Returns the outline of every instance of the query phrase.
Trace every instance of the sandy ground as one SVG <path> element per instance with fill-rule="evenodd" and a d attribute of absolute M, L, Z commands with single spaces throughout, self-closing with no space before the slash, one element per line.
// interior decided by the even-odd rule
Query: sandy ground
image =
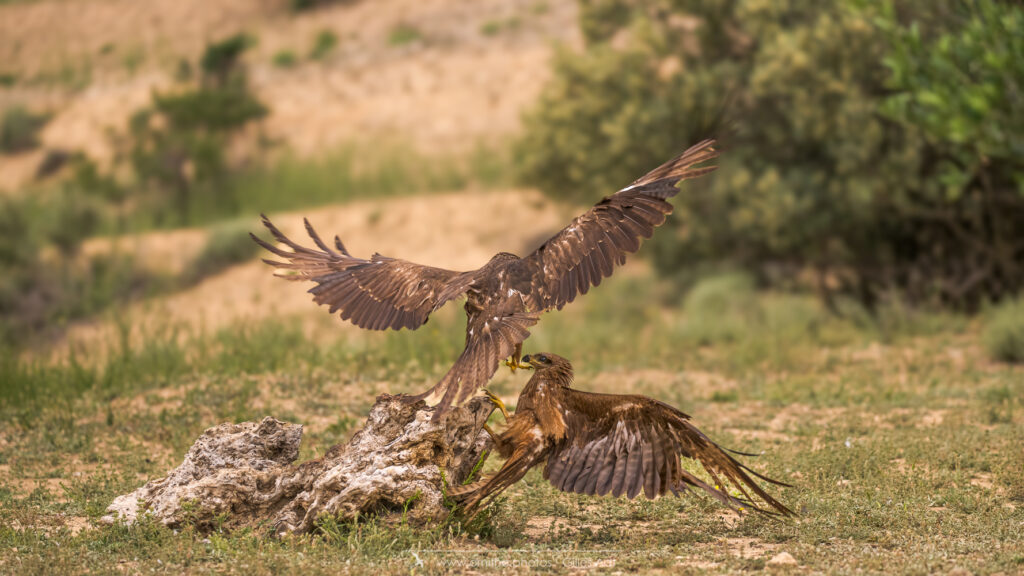
<path fill-rule="evenodd" d="M 17 103 L 55 114 L 40 136 L 45 147 L 83 151 L 104 163 L 113 158 L 112 136 L 124 132 L 130 115 L 148 103 L 154 91 L 173 89 L 173 76 L 183 58 L 194 63 L 207 43 L 244 30 L 259 42 L 246 56 L 252 86 L 272 111 L 256 131 L 306 156 L 353 140 L 399 140 L 413 143 L 425 151 L 453 152 L 506 136 L 518 129 L 521 110 L 533 101 L 549 75 L 549 63 L 555 44 L 579 45 L 575 3 L 526 0 L 354 0 L 297 15 L 288 12 L 286 0 L 45 0 L 0 5 L 0 73 L 17 74 L 17 84 L 0 88 L 0 110 Z M 40 157 L 39 153 L 0 158 L 0 189 L 18 188 L 31 178 Z M 307 56 L 317 34 L 327 29 L 335 33 L 339 45 L 323 60 L 310 60 Z M 398 26 L 414 27 L 421 37 L 409 43 L 395 43 L 390 37 Z M 273 65 L 273 56 L 284 49 L 293 52 L 300 62 L 287 70 Z M 498 26 L 497 32 L 484 33 L 486 26 Z"/>

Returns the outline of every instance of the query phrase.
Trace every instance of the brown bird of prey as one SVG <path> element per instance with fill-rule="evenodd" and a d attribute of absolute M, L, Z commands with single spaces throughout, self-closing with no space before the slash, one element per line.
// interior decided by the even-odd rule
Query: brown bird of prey
<path fill-rule="evenodd" d="M 492 395 L 492 400 L 506 416 L 508 427 L 500 434 L 492 433 L 498 453 L 507 460 L 497 473 L 476 483 L 450 488 L 448 494 L 461 503 L 468 512 L 476 511 L 484 500 L 493 497 L 522 478 L 534 466 L 544 463 L 544 478 L 561 491 L 592 495 L 625 496 L 631 500 L 642 492 L 649 499 L 695 487 L 701 489 L 734 510 L 747 508 L 770 515 L 793 515 L 792 511 L 770 495 L 753 480 L 751 475 L 774 484 L 789 486 L 754 472 L 717 445 L 691 423 L 688 415 L 666 404 L 644 396 L 590 393 L 572 389 L 573 370 L 569 361 L 554 353 L 529 354 L 521 359 L 537 370 L 519 395 L 515 415 L 509 418 L 503 404 Z M 714 484 L 704 481 L 682 467 L 681 458 L 693 460 L 701 465 Z M 729 494 L 733 488 L 739 495 Z"/>
<path fill-rule="evenodd" d="M 461 405 L 492 377 L 502 359 L 512 357 L 508 364 L 514 370 L 519 364 L 522 344 L 543 312 L 563 307 L 613 273 L 614 266 L 624 264 L 626 255 L 638 250 L 642 239 L 649 237 L 674 209 L 666 200 L 676 195 L 678 181 L 704 175 L 717 167 L 698 165 L 718 156 L 713 140 L 705 140 L 601 201 L 524 258 L 502 251 L 476 271 L 457 272 L 375 254 L 368 261 L 351 255 L 336 235 L 333 249 L 324 242 L 306 220 L 306 230 L 318 249 L 304 247 L 287 238 L 264 215 L 263 222 L 277 241 L 287 246 L 287 251 L 251 235 L 256 242 L 285 261 L 265 260 L 268 264 L 290 272 L 285 279 L 314 281 L 313 300 L 360 327 L 374 330 L 416 328 L 427 322 L 429 314 L 451 300 L 466 294 L 467 322 L 465 348 L 455 363 L 434 387 L 412 398 L 438 404 L 432 419 L 437 420 L 454 405 Z"/>

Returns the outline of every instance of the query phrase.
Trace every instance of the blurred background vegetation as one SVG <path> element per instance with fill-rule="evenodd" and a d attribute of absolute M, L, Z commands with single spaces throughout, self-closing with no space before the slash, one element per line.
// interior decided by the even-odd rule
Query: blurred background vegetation
<path fill-rule="evenodd" d="M 554 53 L 552 73 L 533 103 L 525 107 L 522 131 L 459 153 L 428 155 L 398 138 L 366 145 L 339 145 L 315 155 L 298 156 L 263 128 L 273 110 L 251 83 L 249 68 L 260 39 L 244 31 L 209 41 L 197 57 L 177 60 L 171 85 L 153 91 L 148 104 L 132 112 L 124 129 L 110 133 L 114 161 L 99 162 L 80 151 L 48 146 L 30 193 L 3 196 L 0 301 L 5 341 L 96 313 L 116 301 L 181 289 L 253 255 L 237 218 L 346 200 L 523 183 L 558 201 L 584 206 L 703 137 L 718 137 L 724 152 L 717 174 L 688 184 L 675 202 L 678 211 L 648 249 L 660 274 L 675 284 L 680 294 L 708 275 L 748 278 L 753 287 L 814 293 L 835 316 L 876 315 L 880 307 L 905 306 L 972 313 L 1014 298 L 1024 286 L 1024 14 L 1019 2 L 988 0 L 917 1 L 586 0 L 578 5 L 579 42 L 566 42 Z M 191 226 L 216 226 L 208 245 L 184 273 L 163 277 L 139 271 L 127 254 L 80 255 L 87 238 Z M 286 75 L 298 67 L 321 66 L 345 47 L 345 38 L 322 26 L 306 42 L 272 50 L 267 62 Z M 2 112 L 0 152 L 13 155 L 35 148 L 52 113 L 15 103 Z M 402 20 L 383 33 L 388 49 L 399 51 L 430 44 L 430 35 Z M 523 33 L 523 15 L 485 21 L 476 33 L 485 38 Z M 294 15 L 318 12 L 332 2 L 295 0 L 286 6 Z M 537 3 L 528 14 L 542 19 L 550 7 Z M 4 73 L 9 88 L 24 82 L 16 73 Z"/>
<path fill-rule="evenodd" d="M 984 303 L 1010 297 L 1024 287 L 1024 13 L 1019 3 L 987 0 L 956 2 L 864 2 L 847 0 L 763 2 L 759 0 L 635 2 L 627 0 L 596 0 L 582 3 L 581 24 L 587 44 L 583 52 L 561 51 L 553 80 L 530 116 L 518 156 L 527 181 L 558 197 L 582 203 L 597 190 L 612 190 L 699 138 L 717 135 L 725 152 L 716 176 L 689 184 L 676 202 L 675 232 L 658 235 L 656 261 L 661 271 L 690 284 L 706 268 L 736 267 L 752 273 L 762 285 L 817 290 L 832 310 L 840 313 L 839 296 L 850 296 L 872 310 L 886 297 L 973 311 Z"/>

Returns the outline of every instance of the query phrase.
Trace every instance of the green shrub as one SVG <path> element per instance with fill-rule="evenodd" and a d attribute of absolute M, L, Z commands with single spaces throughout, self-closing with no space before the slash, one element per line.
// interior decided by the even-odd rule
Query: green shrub
<path fill-rule="evenodd" d="M 233 136 L 247 124 L 265 116 L 268 110 L 249 89 L 241 55 L 254 41 L 250 36 L 239 34 L 208 46 L 200 61 L 201 73 L 198 84 L 176 92 L 154 94 L 151 105 L 136 112 L 130 120 L 130 136 L 125 154 L 130 160 L 136 179 L 157 203 L 171 206 L 178 217 L 175 224 L 189 224 L 196 197 L 209 197 L 220 203 L 229 203 L 233 200 L 225 193 L 230 167 L 224 154 Z M 162 219 L 166 210 L 153 210 Z"/>
<path fill-rule="evenodd" d="M 316 60 L 320 60 L 324 58 L 334 50 L 338 43 L 338 37 L 333 31 L 326 29 L 320 31 L 315 38 L 313 46 L 310 53 L 310 58 Z"/>
<path fill-rule="evenodd" d="M 1016 239 L 1024 223 L 1023 89 L 1024 20 L 1019 4 L 982 0 L 936 7 L 925 0 L 873 3 L 850 0 L 812 1 L 602 0 L 581 3 L 580 22 L 586 49 L 558 53 L 554 76 L 527 119 L 517 155 L 526 181 L 561 199 L 592 203 L 704 137 L 718 136 L 725 152 L 715 175 L 686 183 L 668 225 L 679 229 L 658 233 L 653 248 L 659 268 L 670 273 L 709 262 L 725 262 L 754 274 L 762 281 L 788 285 L 803 272 L 834 307 L 839 295 L 852 295 L 871 310 L 888 291 L 913 302 L 937 302 L 968 309 L 1024 288 L 1024 246 Z"/>
<path fill-rule="evenodd" d="M 1024 363 L 1024 299 L 1018 298 L 1011 301 L 1007 301 L 990 311 L 985 323 L 983 338 L 984 345 L 989 355 L 995 360 L 1016 363 Z"/>
<path fill-rule="evenodd" d="M 223 87 L 230 83 L 244 83 L 244 69 L 240 64 L 241 55 L 256 43 L 255 38 L 245 33 L 240 33 L 210 44 L 205 49 L 200 61 L 200 65 L 205 83 L 211 83 L 219 87 Z"/>
<path fill-rule="evenodd" d="M 9 153 L 19 152 L 39 147 L 38 133 L 50 119 L 49 115 L 32 113 L 22 106 L 14 106 L 6 109 L 0 123 L 0 152 Z"/>

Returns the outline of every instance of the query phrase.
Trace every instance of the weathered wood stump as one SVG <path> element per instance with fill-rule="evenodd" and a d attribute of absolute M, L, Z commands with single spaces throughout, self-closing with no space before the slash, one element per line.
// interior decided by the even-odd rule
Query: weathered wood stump
<path fill-rule="evenodd" d="M 494 407 L 484 398 L 474 398 L 464 406 L 451 411 L 442 423 L 430 423 L 431 411 L 424 402 L 406 403 L 396 396 L 382 395 L 377 399 L 364 426 L 347 444 L 333 446 L 322 458 L 296 465 L 303 427 L 267 417 L 260 423 L 223 424 L 206 430 L 189 449 L 182 464 L 165 477 L 151 481 L 139 489 L 115 499 L 104 518 L 109 524 L 120 520 L 130 523 L 147 513 L 171 528 L 187 521 L 201 528 L 254 526 L 265 522 L 277 534 L 310 532 L 319 517 L 329 514 L 343 520 L 370 513 L 403 512 L 408 520 L 422 523 L 445 518 L 449 510 L 443 505 L 442 472 L 449 483 L 462 483 L 484 452 L 492 447 L 490 437 L 482 428 Z"/>

